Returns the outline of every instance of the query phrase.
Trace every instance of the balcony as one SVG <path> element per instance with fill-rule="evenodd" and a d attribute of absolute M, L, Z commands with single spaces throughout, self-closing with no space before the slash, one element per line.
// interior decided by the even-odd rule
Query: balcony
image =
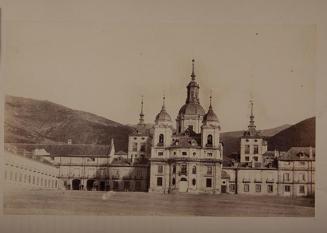
<path fill-rule="evenodd" d="M 213 144 L 208 144 L 208 143 L 204 146 L 208 148 L 213 148 Z"/>
<path fill-rule="evenodd" d="M 266 181 L 266 183 L 274 183 L 274 179 L 272 178 L 267 178 Z"/>

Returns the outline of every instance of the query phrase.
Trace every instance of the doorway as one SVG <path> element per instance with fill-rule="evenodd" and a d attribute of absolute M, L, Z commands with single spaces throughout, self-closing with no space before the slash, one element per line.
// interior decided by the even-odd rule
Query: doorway
<path fill-rule="evenodd" d="M 181 178 L 180 182 L 179 183 L 179 192 L 187 192 L 188 188 L 188 182 L 186 178 Z"/>
<path fill-rule="evenodd" d="M 221 193 L 226 193 L 227 191 L 226 185 L 222 185 L 221 188 Z"/>
<path fill-rule="evenodd" d="M 101 191 L 105 191 L 106 183 L 105 181 L 100 181 L 99 190 Z"/>
<path fill-rule="evenodd" d="M 76 179 L 72 180 L 72 189 L 75 190 L 80 190 L 80 186 L 81 182 L 79 179 Z"/>
<path fill-rule="evenodd" d="M 91 179 L 92 180 L 87 180 L 87 190 L 89 191 L 94 190 L 94 188 L 95 180 Z"/>

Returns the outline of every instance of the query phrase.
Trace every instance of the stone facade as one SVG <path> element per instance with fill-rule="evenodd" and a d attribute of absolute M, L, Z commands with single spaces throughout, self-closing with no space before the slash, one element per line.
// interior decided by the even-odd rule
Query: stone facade
<path fill-rule="evenodd" d="M 27 152 L 20 153 L 19 151 L 6 148 L 4 155 L 4 168 L 3 173 L 5 188 L 8 189 L 16 188 L 19 189 L 25 188 L 40 189 L 55 189 L 62 188 L 63 186 L 61 181 L 58 177 L 58 168 L 44 160 L 40 158 L 32 157 L 32 155 Z"/>
<path fill-rule="evenodd" d="M 166 111 L 164 102 L 161 110 L 156 117 L 155 122 L 151 153 L 150 191 L 166 193 L 175 192 L 182 192 L 201 193 L 205 192 L 212 193 L 221 193 L 221 179 L 223 155 L 222 143 L 220 141 L 220 127 L 218 119 L 213 110 L 211 104 L 207 113 L 205 113 L 203 108 L 200 104 L 199 97 L 199 85 L 195 82 L 194 65 L 193 60 L 193 68 L 191 76 L 192 78 L 187 87 L 187 94 L 186 103 L 181 107 L 176 120 L 176 126 L 177 130 L 175 133 L 172 125 L 172 121 L 169 114 Z"/>

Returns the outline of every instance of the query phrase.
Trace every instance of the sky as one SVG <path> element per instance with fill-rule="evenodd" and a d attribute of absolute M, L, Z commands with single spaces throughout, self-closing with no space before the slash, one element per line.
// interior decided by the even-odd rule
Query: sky
<path fill-rule="evenodd" d="M 161 109 L 163 93 L 166 97 L 166 108 L 172 119 L 176 119 L 177 113 L 186 100 L 186 86 L 190 80 L 191 68 L 191 60 L 195 58 L 195 67 L 196 79 L 200 86 L 200 101 L 203 108 L 208 109 L 210 92 L 212 92 L 213 107 L 220 120 L 222 131 L 244 130 L 248 125 L 250 110 L 249 99 L 253 98 L 256 125 L 258 129 L 270 128 L 285 124 L 293 124 L 315 115 L 315 78 L 316 30 L 315 25 L 303 24 L 237 24 L 219 22 L 212 9 L 194 5 L 186 7 L 189 12 L 182 11 L 182 6 L 178 5 L 166 14 L 157 14 L 156 8 L 144 8 L 142 4 L 132 9 L 124 5 L 107 4 L 103 1 L 102 5 L 92 5 L 82 4 L 76 8 L 68 4 L 63 7 L 55 3 L 46 5 L 12 4 L 5 16 L 4 39 L 4 81 L 6 94 L 50 101 L 75 109 L 93 113 L 124 124 L 137 123 L 139 116 L 141 96 L 144 96 L 145 122 L 153 123 L 156 115 Z M 195 10 L 197 14 L 196 18 L 191 15 Z"/>

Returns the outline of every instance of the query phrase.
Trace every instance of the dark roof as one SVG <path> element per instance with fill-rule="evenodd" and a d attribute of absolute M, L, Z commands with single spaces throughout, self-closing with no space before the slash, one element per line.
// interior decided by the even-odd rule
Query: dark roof
<path fill-rule="evenodd" d="M 14 147 L 18 150 L 25 150 L 31 152 L 35 149 L 44 149 L 53 156 L 77 156 L 108 155 L 110 152 L 110 146 L 108 145 L 85 144 L 30 144 L 16 143 L 14 144 L 5 144 L 5 147 Z"/>
<path fill-rule="evenodd" d="M 291 147 L 286 153 L 282 153 L 278 158 L 278 160 L 287 160 L 285 161 L 294 160 L 315 160 L 315 148 L 309 147 Z"/>
<path fill-rule="evenodd" d="M 116 155 L 127 155 L 127 152 L 121 151 L 119 151 L 114 154 Z"/>
<path fill-rule="evenodd" d="M 219 122 L 218 118 L 214 111 L 213 110 L 211 104 L 209 108 L 209 109 L 207 113 L 207 115 L 206 113 L 203 119 L 203 122 L 207 122 L 211 121 L 215 122 Z"/>
<path fill-rule="evenodd" d="M 179 115 L 198 115 L 203 116 L 205 115 L 205 111 L 203 107 L 200 104 L 196 103 L 187 103 L 183 105 L 179 111 Z"/>
<path fill-rule="evenodd" d="M 172 121 L 170 116 L 167 112 L 164 107 L 163 107 L 160 112 L 156 115 L 155 121 L 156 123 L 160 121 L 167 121 L 171 122 Z"/>
<path fill-rule="evenodd" d="M 127 159 L 119 158 L 121 159 L 117 158 L 114 158 L 112 162 L 111 161 L 111 165 L 130 165 L 130 161 Z"/>
<path fill-rule="evenodd" d="M 137 124 L 135 128 L 134 127 L 132 134 L 131 132 L 130 136 L 150 136 L 151 132 L 151 129 L 147 128 L 147 125 L 145 124 Z"/>
<path fill-rule="evenodd" d="M 201 139 L 200 135 L 193 136 L 185 135 L 178 135 L 173 137 L 173 142 L 171 146 L 171 147 L 186 148 L 195 147 L 199 147 L 201 144 Z"/>
<path fill-rule="evenodd" d="M 266 151 L 263 155 L 263 156 L 268 157 L 274 157 L 275 155 L 275 151 Z"/>

